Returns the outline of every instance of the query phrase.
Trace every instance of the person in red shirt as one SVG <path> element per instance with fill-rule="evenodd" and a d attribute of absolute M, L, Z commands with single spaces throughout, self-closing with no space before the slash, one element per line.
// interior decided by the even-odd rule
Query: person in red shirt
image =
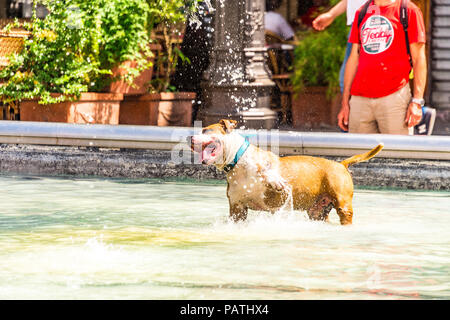
<path fill-rule="evenodd" d="M 340 128 L 351 133 L 375 133 L 408 134 L 408 128 L 413 127 L 420 122 L 422 115 L 423 98 L 426 82 L 427 70 L 425 48 L 425 28 L 422 14 L 419 8 L 409 0 L 407 5 L 409 27 L 408 33 L 412 63 L 414 72 L 413 91 L 412 100 L 409 79 L 411 67 L 407 50 L 404 30 L 400 20 L 400 8 L 401 0 L 373 0 L 358 28 L 357 22 L 361 7 L 356 13 L 349 40 L 353 44 L 351 53 L 346 66 L 344 78 L 344 87 L 341 110 L 338 116 L 338 124 Z"/>

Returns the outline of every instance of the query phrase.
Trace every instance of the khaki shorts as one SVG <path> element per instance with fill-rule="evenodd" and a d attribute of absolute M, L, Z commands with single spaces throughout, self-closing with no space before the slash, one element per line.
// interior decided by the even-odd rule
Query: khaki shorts
<path fill-rule="evenodd" d="M 405 122 L 407 108 L 411 99 L 411 92 L 409 84 L 396 92 L 387 96 L 378 98 L 370 98 L 359 96 L 352 96 L 349 102 L 350 106 L 349 125 L 349 133 L 372 133 L 395 134 L 401 134 L 408 135 L 408 128 Z"/>

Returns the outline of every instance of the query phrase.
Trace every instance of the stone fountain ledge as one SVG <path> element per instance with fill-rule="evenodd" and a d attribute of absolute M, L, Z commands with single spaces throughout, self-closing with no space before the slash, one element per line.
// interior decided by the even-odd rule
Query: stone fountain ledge
<path fill-rule="evenodd" d="M 29 145 L 21 144 L 0 144 L 0 173 L 5 174 L 35 175 L 48 176 L 70 176 L 85 177 L 89 176 L 123 178 L 187 178 L 201 181 L 210 179 L 223 180 L 225 175 L 211 166 L 206 166 L 190 164 L 175 164 L 170 161 L 171 157 L 170 151 L 135 149 L 122 149 L 58 146 Z M 374 158 L 369 161 L 357 164 L 350 168 L 356 186 L 363 187 L 383 187 L 424 190 L 450 190 L 450 160 L 426 160 L 382 158 Z M 344 157 L 325 157 L 336 160 L 342 160 Z"/>

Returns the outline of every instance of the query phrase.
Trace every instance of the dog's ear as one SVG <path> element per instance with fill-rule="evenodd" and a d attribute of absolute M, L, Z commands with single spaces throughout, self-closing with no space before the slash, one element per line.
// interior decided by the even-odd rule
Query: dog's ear
<path fill-rule="evenodd" d="M 233 129 L 237 127 L 237 121 L 234 120 L 222 119 L 219 122 L 219 123 L 223 128 L 226 133 L 230 133 Z"/>

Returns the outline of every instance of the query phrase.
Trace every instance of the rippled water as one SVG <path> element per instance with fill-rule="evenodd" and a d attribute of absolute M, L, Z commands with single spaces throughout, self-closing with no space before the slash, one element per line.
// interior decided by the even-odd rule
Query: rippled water
<path fill-rule="evenodd" d="M 0 299 L 434 299 L 450 299 L 450 194 L 442 192 L 411 192 L 387 190 L 356 190 L 354 198 L 354 225 L 341 227 L 333 210 L 331 223 L 309 222 L 303 213 L 281 213 L 273 215 L 252 211 L 247 223 L 233 224 L 227 220 L 228 208 L 225 183 L 160 182 L 152 180 L 81 179 L 0 176 Z"/>

